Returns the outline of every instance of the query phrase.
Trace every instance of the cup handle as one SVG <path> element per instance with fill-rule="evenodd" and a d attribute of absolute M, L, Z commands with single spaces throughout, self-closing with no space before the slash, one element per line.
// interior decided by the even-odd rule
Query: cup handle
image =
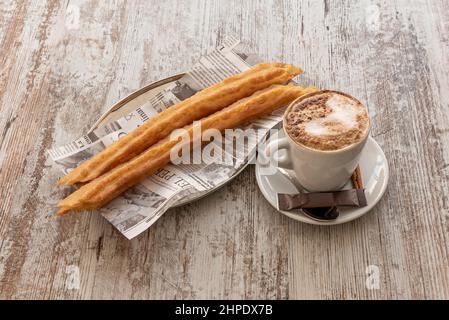
<path fill-rule="evenodd" d="M 293 169 L 293 167 L 289 152 L 283 155 L 276 158 L 275 159 L 274 154 L 281 150 L 285 150 L 290 151 L 290 144 L 288 140 L 284 137 L 285 138 L 276 139 L 269 142 L 264 150 L 265 156 L 269 159 L 271 164 L 275 166 L 287 169 Z M 277 160 L 277 163 L 273 162 Z"/>

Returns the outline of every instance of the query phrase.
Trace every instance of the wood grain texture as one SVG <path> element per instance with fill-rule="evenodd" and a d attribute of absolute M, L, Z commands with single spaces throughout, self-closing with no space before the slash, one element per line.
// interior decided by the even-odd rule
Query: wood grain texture
<path fill-rule="evenodd" d="M 370 298 L 449 298 L 449 71 L 449 5 L 447 1 L 319 1 L 107 1 L 22 1 L 0 0 L 0 299 L 71 299 L 266 298 L 270 299 L 331 298 L 359 299 Z M 230 184 L 207 198 L 168 212 L 150 229 L 132 241 L 126 240 L 96 213 L 74 214 L 60 219 L 54 218 L 54 205 L 70 191 L 54 187 L 58 174 L 44 153 L 47 148 L 70 141 L 86 131 L 107 107 L 132 91 L 150 82 L 185 70 L 227 35 L 235 35 L 246 41 L 267 61 L 279 60 L 299 65 L 307 71 L 299 83 L 342 90 L 356 96 L 367 105 L 374 124 L 372 134 L 384 150 L 389 161 L 391 176 L 386 195 L 369 214 L 349 224 L 324 228 L 299 223 L 277 214 L 259 192 L 251 166 Z M 379 267 L 380 285 L 378 291 L 366 288 L 367 268 L 371 265 Z"/>

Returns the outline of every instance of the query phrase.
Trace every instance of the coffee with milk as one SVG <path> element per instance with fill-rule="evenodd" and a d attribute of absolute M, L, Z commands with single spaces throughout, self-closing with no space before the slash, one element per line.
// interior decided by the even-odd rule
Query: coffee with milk
<path fill-rule="evenodd" d="M 293 103 L 288 109 L 284 119 L 285 131 L 294 142 L 300 145 L 313 149 L 327 151 L 340 150 L 356 144 L 366 137 L 370 126 L 368 113 L 366 108 L 356 99 L 347 94 L 335 91 L 325 90 L 307 96 Z"/>

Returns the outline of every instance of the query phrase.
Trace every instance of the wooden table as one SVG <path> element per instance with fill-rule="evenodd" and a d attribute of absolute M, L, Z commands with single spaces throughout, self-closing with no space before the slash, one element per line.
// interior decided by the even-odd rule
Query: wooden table
<path fill-rule="evenodd" d="M 100 6 L 97 1 L 30 1 L 0 0 L 0 298 L 62 299 L 119 298 L 255 298 L 266 299 L 331 298 L 449 298 L 449 182 L 449 3 L 445 1 L 343 1 L 114 1 Z M 168 212 L 148 231 L 129 242 L 97 213 L 72 214 L 60 219 L 54 216 L 55 203 L 71 190 L 55 187 L 59 174 L 47 157 L 46 148 L 70 141 L 86 131 L 107 107 L 147 83 L 188 69 L 200 56 L 213 48 L 227 35 L 235 35 L 246 41 L 267 61 L 283 61 L 299 65 L 307 71 L 299 82 L 345 91 L 356 96 L 368 106 L 373 122 L 372 135 L 382 147 L 389 161 L 391 174 L 387 192 L 373 211 L 356 221 L 335 227 L 319 227 L 296 222 L 276 213 L 262 196 L 256 184 L 253 166 L 246 169 L 236 180 L 207 198 Z"/>

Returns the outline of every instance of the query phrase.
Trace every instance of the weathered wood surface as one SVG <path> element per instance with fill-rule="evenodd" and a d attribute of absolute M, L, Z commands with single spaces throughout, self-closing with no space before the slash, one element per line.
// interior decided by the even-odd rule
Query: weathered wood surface
<path fill-rule="evenodd" d="M 106 1 L 30 1 L 0 0 L 0 298 L 69 298 L 289 298 L 449 298 L 449 182 L 449 5 L 447 1 L 212 1 Z M 391 177 L 387 192 L 375 209 L 358 221 L 335 227 L 317 227 L 293 221 L 276 213 L 264 199 L 256 185 L 253 168 L 248 169 L 229 185 L 207 198 L 167 213 L 148 231 L 132 241 L 126 240 L 96 213 L 74 214 L 57 220 L 54 215 L 54 204 L 70 190 L 54 187 L 59 172 L 53 168 L 45 153 L 46 148 L 70 141 L 86 131 L 107 107 L 130 92 L 154 80 L 186 70 L 202 54 L 206 53 L 228 34 L 238 36 L 251 44 L 264 59 L 296 63 L 307 71 L 301 82 L 346 91 L 359 97 L 368 107 L 374 123 L 372 134 L 383 148 L 390 163 Z M 367 269 L 371 264 L 378 267 L 380 279 L 379 289 L 366 287 Z"/>

